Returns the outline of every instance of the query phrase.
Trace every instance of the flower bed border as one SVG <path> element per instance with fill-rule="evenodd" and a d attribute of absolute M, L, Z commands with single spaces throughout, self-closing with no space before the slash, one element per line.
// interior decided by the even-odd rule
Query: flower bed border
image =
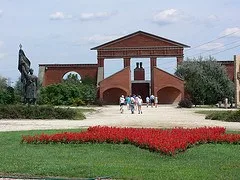
<path fill-rule="evenodd" d="M 89 128 L 85 131 L 77 132 L 67 132 L 52 134 L 42 134 L 31 136 L 22 136 L 22 143 L 42 144 L 57 143 L 63 143 L 67 144 L 72 143 L 76 144 L 87 143 L 103 143 L 132 144 L 138 147 L 161 153 L 168 155 L 174 155 L 180 152 L 184 151 L 188 148 L 193 146 L 197 144 L 214 143 L 221 143 L 240 144 L 240 134 L 225 134 L 226 129 L 222 127 L 213 127 L 187 128 L 188 129 L 181 128 L 165 129 L 143 128 L 122 128 L 116 127 L 98 126 L 94 126 Z"/>

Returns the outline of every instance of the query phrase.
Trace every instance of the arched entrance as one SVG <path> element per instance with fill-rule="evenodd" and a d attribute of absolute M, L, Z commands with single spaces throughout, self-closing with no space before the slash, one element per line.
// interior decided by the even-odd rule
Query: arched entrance
<path fill-rule="evenodd" d="M 183 80 L 180 80 L 167 72 L 159 73 L 160 69 L 156 69 L 157 67 L 157 58 L 175 58 L 177 66 L 183 61 L 183 52 L 184 48 L 188 48 L 189 46 L 178 42 L 167 39 L 151 34 L 141 31 L 139 31 L 128 35 L 92 48 L 91 50 L 97 50 L 98 73 L 97 80 L 100 90 L 100 99 L 104 98 L 102 99 L 105 101 L 103 94 L 104 89 L 108 89 L 114 87 L 114 85 L 125 87 L 125 91 L 129 94 L 133 93 L 136 94 L 142 93 L 142 96 L 147 96 L 151 94 L 157 97 L 157 90 L 165 86 L 169 86 L 173 85 L 179 89 L 181 93 L 185 93 L 183 89 L 184 84 Z M 150 62 L 149 69 L 150 67 L 150 82 L 146 82 L 144 75 L 145 71 L 139 72 L 144 68 L 140 68 L 136 71 L 138 75 L 134 74 L 135 77 L 133 82 L 131 79 L 131 73 L 127 73 L 126 71 L 119 71 L 108 78 L 104 78 L 104 61 L 110 59 L 119 59 L 120 57 L 123 61 L 123 69 L 128 68 L 130 69 L 131 63 L 131 59 L 136 58 L 148 58 Z M 172 96 L 171 102 L 175 102 L 174 95 L 170 95 Z M 156 74 L 162 74 L 165 76 L 159 76 Z M 146 89 L 142 92 L 139 92 L 143 89 Z M 171 90 L 171 92 L 176 92 Z M 122 85 L 118 85 L 118 83 Z"/>
<path fill-rule="evenodd" d="M 157 59 L 170 58 L 175 58 L 175 64 L 178 65 L 183 61 L 184 53 L 183 55 L 184 48 L 188 48 L 189 46 L 178 42 L 141 31 L 139 31 L 125 36 L 103 44 L 93 48 L 90 50 L 97 50 L 97 64 L 39 64 L 39 78 L 43 86 L 45 86 L 56 83 L 60 83 L 64 74 L 70 71 L 74 71 L 81 75 L 82 80 L 89 76 L 98 82 L 96 85 L 98 89 L 99 99 L 105 102 L 118 104 L 118 98 L 122 95 L 140 94 L 144 98 L 152 94 L 157 97 L 158 93 L 158 90 L 167 87 L 176 87 L 162 90 L 165 95 L 159 94 L 159 103 L 171 103 L 180 100 L 179 96 L 184 96 L 184 81 L 177 77 L 164 71 L 157 67 Z M 117 61 L 121 58 L 122 62 L 121 66 L 115 63 L 111 65 L 117 67 L 118 71 L 113 74 L 106 75 L 107 73 L 104 69 L 105 64 L 104 61 L 109 59 L 113 59 Z M 134 69 L 134 79 L 132 82 L 131 73 L 131 60 L 136 58 L 139 62 L 139 58 L 146 59 L 149 65 L 139 67 Z M 149 75 L 150 79 L 145 79 L 145 75 Z M 149 69 L 149 72 L 145 73 L 145 69 Z M 165 101 L 167 97 L 169 101 Z M 170 94 L 171 91 L 174 94 Z M 181 95 L 178 95 L 180 91 Z"/>
<path fill-rule="evenodd" d="M 66 73 L 65 73 L 62 78 L 64 80 L 71 78 L 75 79 L 80 81 L 81 79 L 81 75 L 78 73 L 74 71 L 70 71 Z"/>
<path fill-rule="evenodd" d="M 119 88 L 111 88 L 103 92 L 103 95 L 104 103 L 109 104 L 119 104 L 119 99 L 121 95 L 122 95 L 126 96 L 128 94 L 125 91 Z"/>
<path fill-rule="evenodd" d="M 40 83 L 44 86 L 48 86 L 46 85 L 61 83 L 64 76 L 65 75 L 69 73 L 74 72 L 78 74 L 78 78 L 82 80 L 86 78 L 87 77 L 91 78 L 95 80 L 97 79 L 98 69 L 98 65 L 96 64 L 40 64 L 39 67 L 39 75 L 38 75 Z"/>
<path fill-rule="evenodd" d="M 158 102 L 161 104 L 171 104 L 179 102 L 181 99 L 181 91 L 173 87 L 167 87 L 160 89 L 157 93 L 158 98 Z"/>

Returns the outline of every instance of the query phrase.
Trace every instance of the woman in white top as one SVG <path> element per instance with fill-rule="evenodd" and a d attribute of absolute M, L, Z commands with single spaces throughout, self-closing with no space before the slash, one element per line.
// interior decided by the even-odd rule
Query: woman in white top
<path fill-rule="evenodd" d="M 154 102 L 156 109 L 157 107 L 158 101 L 158 97 L 156 95 L 154 98 Z"/>
<path fill-rule="evenodd" d="M 142 115 L 142 104 L 143 102 L 141 96 L 138 96 L 138 100 L 137 104 L 138 108 L 138 114 L 140 114 L 141 113 Z"/>

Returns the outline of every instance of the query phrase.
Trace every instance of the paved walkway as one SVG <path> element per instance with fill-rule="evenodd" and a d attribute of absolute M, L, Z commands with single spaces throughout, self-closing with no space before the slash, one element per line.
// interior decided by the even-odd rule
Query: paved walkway
<path fill-rule="evenodd" d="M 107 106 L 94 108 L 97 110 L 96 112 L 87 114 L 87 118 L 84 120 L 20 120 L 12 120 L 0 119 L 0 131 L 20 131 L 25 130 L 48 129 L 65 129 L 80 128 L 99 125 L 113 126 L 128 127 L 146 127 L 161 128 L 184 127 L 190 127 L 217 126 L 226 127 L 227 130 L 235 130 L 240 131 L 240 122 L 227 122 L 212 120 L 206 120 L 204 115 L 195 113 L 195 111 L 200 110 L 214 110 L 212 109 L 194 109 L 196 108 L 188 109 L 183 109 L 168 105 L 162 105 L 156 108 L 147 107 L 143 106 L 143 114 L 132 114 L 125 108 L 124 113 L 120 114 L 119 110 L 119 106 Z"/>

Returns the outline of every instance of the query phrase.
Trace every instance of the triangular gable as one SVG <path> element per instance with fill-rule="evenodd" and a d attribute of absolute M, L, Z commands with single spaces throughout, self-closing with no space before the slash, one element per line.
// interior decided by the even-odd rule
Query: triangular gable
<path fill-rule="evenodd" d="M 156 73 L 157 71 L 159 75 L 162 76 L 163 75 L 168 76 L 168 80 L 170 77 L 172 79 L 179 80 L 183 82 L 185 81 L 183 79 L 179 77 L 169 73 L 157 67 L 155 67 Z"/>
<path fill-rule="evenodd" d="M 112 48 L 132 48 L 157 47 L 180 47 L 184 48 L 186 47 L 190 47 L 190 46 L 174 41 L 161 37 L 151 34 L 142 31 L 138 31 L 138 32 L 133 33 L 123 37 L 117 39 L 106 43 L 96 47 L 92 48 L 91 50 L 105 49 Z"/>
<path fill-rule="evenodd" d="M 107 83 L 108 86 L 114 85 L 118 85 L 120 84 L 119 79 L 122 79 L 127 78 L 127 80 L 130 76 L 130 67 L 126 67 L 117 72 L 113 74 L 99 82 L 99 86 L 100 85 L 104 83 Z M 111 84 L 108 84 L 109 79 L 110 80 L 112 81 Z M 126 82 L 123 81 L 125 84 L 127 81 Z"/>
<path fill-rule="evenodd" d="M 154 94 L 157 94 L 159 91 L 160 90 L 167 87 L 169 88 L 173 88 L 177 89 L 182 93 L 182 97 L 183 97 L 184 91 L 184 80 L 183 80 L 180 78 L 171 74 L 156 67 L 154 67 L 153 72 L 153 83 L 154 91 L 153 89 Z M 167 94 L 166 92 L 165 95 Z"/>
<path fill-rule="evenodd" d="M 126 91 L 127 94 L 130 94 L 130 86 L 131 76 L 130 67 L 125 67 L 125 68 L 121 70 L 106 78 L 99 82 L 99 85 L 102 92 L 103 92 L 108 89 L 115 88 L 119 88 L 125 91 Z"/>

